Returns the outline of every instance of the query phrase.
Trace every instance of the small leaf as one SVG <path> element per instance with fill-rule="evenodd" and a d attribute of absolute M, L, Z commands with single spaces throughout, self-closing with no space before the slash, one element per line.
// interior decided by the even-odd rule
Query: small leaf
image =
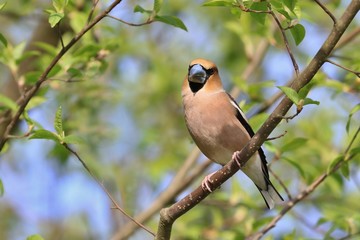
<path fill-rule="evenodd" d="M 157 13 L 160 11 L 163 3 L 163 0 L 154 0 L 154 5 L 153 10 Z"/>
<path fill-rule="evenodd" d="M 341 167 L 340 169 L 343 176 L 348 180 L 349 180 L 350 170 L 348 162 L 344 162 Z"/>
<path fill-rule="evenodd" d="M 74 135 L 70 135 L 66 136 L 63 140 L 63 142 L 64 142 L 68 144 L 83 144 L 85 142 L 84 139 L 81 138 L 81 137 Z"/>
<path fill-rule="evenodd" d="M 78 70 L 79 69 L 73 68 L 72 67 L 68 69 L 67 72 L 71 77 L 82 77 L 83 75 L 82 71 Z"/>
<path fill-rule="evenodd" d="M 210 1 L 203 4 L 203 6 L 211 7 L 214 6 L 222 6 L 220 7 L 232 6 L 232 2 L 226 1 L 220 1 L 214 0 L 216 1 Z"/>
<path fill-rule="evenodd" d="M 26 85 L 30 85 L 30 86 L 35 84 L 38 80 L 42 72 L 38 71 L 30 71 L 32 72 L 27 72 L 24 76 Z"/>
<path fill-rule="evenodd" d="M 344 157 L 345 156 L 342 155 L 338 156 L 334 159 L 333 159 L 329 165 L 327 170 L 327 174 L 331 174 L 330 173 L 336 165 L 342 161 L 344 161 Z"/>
<path fill-rule="evenodd" d="M 303 178 L 305 179 L 306 175 L 305 176 L 305 172 L 302 167 L 301 164 L 291 159 L 286 157 L 282 157 L 282 159 L 283 159 L 294 167 L 295 167 L 302 177 Z"/>
<path fill-rule="evenodd" d="M 0 196 L 1 198 L 4 194 L 5 190 L 4 191 L 4 186 L 2 181 L 0 178 Z"/>
<path fill-rule="evenodd" d="M 286 96 L 294 103 L 297 105 L 298 105 L 300 101 L 300 97 L 299 97 L 297 92 L 293 89 L 289 87 L 283 86 L 279 86 L 278 88 L 282 91 L 283 91 Z"/>
<path fill-rule="evenodd" d="M 44 238 L 37 234 L 35 234 L 30 236 L 29 236 L 25 239 L 28 240 L 44 240 Z"/>
<path fill-rule="evenodd" d="M 7 3 L 8 2 L 3 2 L 5 3 L 1 3 L 0 6 L 0 11 L 4 8 Z"/>
<path fill-rule="evenodd" d="M 140 12 L 138 13 L 146 13 L 150 14 L 153 12 L 149 10 L 147 10 L 143 8 L 139 5 L 137 5 L 134 7 L 134 11 L 133 9 L 134 13 Z"/>
<path fill-rule="evenodd" d="M 64 14 L 63 13 L 53 12 L 55 13 L 51 13 L 48 20 L 50 24 L 51 28 L 53 28 L 64 18 Z"/>
<path fill-rule="evenodd" d="M 263 2 L 255 2 L 251 5 L 250 9 L 258 11 L 267 11 L 267 4 L 269 4 L 265 1 Z M 260 24 L 264 25 L 267 15 L 266 13 L 262 13 L 250 12 L 250 14 L 252 17 L 254 19 L 260 23 Z"/>
<path fill-rule="evenodd" d="M 60 140 L 59 136 L 52 132 L 44 129 L 38 129 L 40 130 L 35 130 L 31 136 L 28 138 L 33 139 L 41 139 L 52 140 L 58 143 L 60 143 Z"/>
<path fill-rule="evenodd" d="M 60 65 L 56 65 L 49 71 L 51 72 L 49 72 L 47 77 L 50 78 L 54 76 L 62 70 L 60 69 L 62 69 Z"/>
<path fill-rule="evenodd" d="M 184 30 L 187 31 L 187 29 L 185 25 L 182 21 L 182 20 L 174 16 L 162 16 L 156 15 L 154 19 L 156 21 L 162 22 Z"/>
<path fill-rule="evenodd" d="M 360 103 L 358 103 L 358 104 L 354 106 L 350 112 L 346 125 L 346 132 L 349 133 L 350 124 L 352 117 L 356 112 L 360 111 Z"/>
<path fill-rule="evenodd" d="M 307 105 L 312 104 L 319 105 L 320 103 L 320 102 L 309 98 L 305 98 L 303 104 L 303 105 Z"/>
<path fill-rule="evenodd" d="M 354 155 L 360 154 L 360 147 L 357 147 L 350 150 L 350 155 L 356 156 Z"/>
<path fill-rule="evenodd" d="M 288 7 L 291 11 L 293 11 L 296 5 L 297 0 L 283 0 L 284 5 Z"/>
<path fill-rule="evenodd" d="M 37 42 L 33 44 L 38 47 L 48 53 L 49 55 L 54 56 L 57 54 L 57 49 L 53 46 L 47 43 L 41 42 Z"/>
<path fill-rule="evenodd" d="M 62 109 L 60 105 L 56 113 L 54 123 L 54 127 L 58 135 L 62 136 L 63 138 L 64 136 L 62 120 Z"/>
<path fill-rule="evenodd" d="M 16 111 L 18 107 L 18 105 L 13 100 L 8 97 L 1 94 L 0 95 L 0 107 L 2 106 L 8 109 L 10 109 L 14 111 Z"/>
<path fill-rule="evenodd" d="M 0 33 L 0 41 L 6 48 L 8 44 L 8 43 L 5 37 Z"/>
<path fill-rule="evenodd" d="M 311 82 L 307 84 L 299 90 L 298 94 L 300 99 L 302 99 L 306 98 L 306 97 L 311 89 L 314 87 L 315 83 Z"/>
<path fill-rule="evenodd" d="M 47 99 L 45 97 L 41 96 L 34 96 L 36 97 L 32 97 L 30 101 L 26 107 L 26 110 L 29 110 L 38 106 L 47 101 Z"/>
<path fill-rule="evenodd" d="M 64 10 L 67 4 L 68 4 L 68 0 L 53 0 L 53 2 L 52 0 L 53 6 L 57 12 L 64 12 Z"/>
<path fill-rule="evenodd" d="M 288 143 L 281 147 L 281 152 L 285 152 L 292 151 L 301 147 L 305 147 L 303 146 L 307 143 L 308 139 L 304 138 L 296 138 L 294 139 L 293 139 Z"/>
<path fill-rule="evenodd" d="M 299 24 L 297 24 L 291 28 L 290 29 L 291 34 L 293 38 L 295 41 L 296 45 L 299 45 L 303 40 L 305 36 L 306 31 L 303 25 Z"/>

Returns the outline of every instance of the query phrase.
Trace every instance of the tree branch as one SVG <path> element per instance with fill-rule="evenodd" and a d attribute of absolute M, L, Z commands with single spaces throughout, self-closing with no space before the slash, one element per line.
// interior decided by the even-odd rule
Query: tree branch
<path fill-rule="evenodd" d="M 360 7 L 360 1 L 356 0 L 353 0 L 349 5 L 340 19 L 333 27 L 331 32 L 315 56 L 301 74 L 297 78 L 292 85 L 293 90 L 299 91 L 304 86 L 309 83 L 314 76 L 324 63 L 333 50 L 335 46 L 357 13 Z M 170 239 L 172 225 L 174 221 L 192 208 L 209 195 L 209 192 L 203 190 L 201 186 L 200 186 L 178 202 L 167 208 L 162 209 L 160 213 L 160 219 L 158 227 L 158 231 L 155 239 Z M 282 119 L 277 116 L 285 116 L 285 115 L 293 104 L 291 100 L 285 97 L 276 108 L 259 130 L 249 142 L 237 155 L 243 166 L 247 162 L 250 157 L 256 152 Z M 218 171 L 211 177 L 212 183 L 212 189 L 216 189 L 240 169 L 235 161 L 231 161 Z M 275 226 L 276 222 L 287 212 L 283 209 L 279 215 L 273 220 L 274 224 L 270 226 L 266 232 Z M 286 205 L 291 209 L 293 204 L 306 197 L 301 195 L 291 201 L 290 200 L 291 205 Z M 324 180 L 321 178 L 310 187 L 315 187 Z M 308 194 L 311 192 L 306 192 L 304 194 Z M 261 236 L 265 234 L 265 232 L 261 234 Z"/>
<path fill-rule="evenodd" d="M 270 230 L 275 227 L 276 223 L 288 212 L 298 203 L 305 198 L 310 194 L 329 176 L 334 173 L 346 162 L 351 160 L 354 156 L 352 156 L 348 154 L 355 140 L 360 132 L 360 125 L 359 127 L 355 133 L 344 153 L 344 158 L 340 161 L 332 168 L 320 176 L 310 185 L 304 190 L 300 193 L 294 198 L 287 202 L 286 206 L 284 207 L 278 215 L 274 217 L 270 223 L 258 232 L 252 235 L 247 238 L 249 240 L 257 240 L 261 238 L 263 236 Z"/>
<path fill-rule="evenodd" d="M 199 148 L 195 147 L 191 152 L 189 156 L 182 167 L 177 173 L 173 180 L 169 185 L 150 206 L 149 208 L 142 213 L 135 217 L 136 220 L 143 223 L 147 221 L 162 208 L 172 200 L 180 193 L 187 188 L 195 179 L 199 178 L 206 169 L 212 162 L 209 160 L 194 168 L 195 162 L 200 154 Z M 263 38 L 257 46 L 256 50 L 251 58 L 251 61 L 244 70 L 241 76 L 242 79 L 248 79 L 251 75 L 258 67 L 261 63 L 269 46 L 269 41 Z M 125 239 L 129 237 L 138 227 L 138 226 L 130 222 L 125 225 L 121 227 L 117 233 L 111 239 Z M 235 87 L 231 91 L 231 95 L 236 98 L 240 93 L 239 88 Z M 189 171 L 191 174 L 189 177 Z"/>
<path fill-rule="evenodd" d="M 121 2 L 121 0 L 115 0 L 112 4 L 101 13 L 92 21 L 82 29 L 79 33 L 74 36 L 66 46 L 64 46 L 54 58 L 41 75 L 36 83 L 24 94 L 18 99 L 17 103 L 19 107 L 18 111 L 16 112 L 7 126 L 2 136 L 0 136 L 0 151 L 2 150 L 4 145 L 8 140 L 8 136 L 11 132 L 20 118 L 31 98 L 37 93 L 41 86 L 47 79 L 48 74 L 59 61 L 65 53 L 67 53 L 69 49 L 83 37 L 85 33 L 86 33 L 105 17 L 107 14 Z"/>

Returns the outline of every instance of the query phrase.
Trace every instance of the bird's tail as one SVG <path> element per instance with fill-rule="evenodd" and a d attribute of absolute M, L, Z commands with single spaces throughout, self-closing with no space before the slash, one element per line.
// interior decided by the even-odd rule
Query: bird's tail
<path fill-rule="evenodd" d="M 278 204 L 284 201 L 280 194 L 278 192 L 274 187 L 270 181 L 269 181 L 267 186 L 267 190 L 264 190 L 258 187 L 259 190 L 268 208 L 270 209 L 274 208 L 275 204 Z"/>

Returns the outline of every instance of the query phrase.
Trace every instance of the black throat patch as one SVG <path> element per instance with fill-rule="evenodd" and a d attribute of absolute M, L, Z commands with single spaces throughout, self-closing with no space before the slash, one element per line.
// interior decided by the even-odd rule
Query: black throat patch
<path fill-rule="evenodd" d="M 189 85 L 192 92 L 195 93 L 199 91 L 205 84 L 207 82 L 203 83 L 198 83 L 189 81 Z"/>

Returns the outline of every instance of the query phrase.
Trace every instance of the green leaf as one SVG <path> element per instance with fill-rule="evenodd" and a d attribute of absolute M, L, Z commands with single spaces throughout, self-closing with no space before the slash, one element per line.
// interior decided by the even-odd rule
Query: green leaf
<path fill-rule="evenodd" d="M 250 12 L 251 17 L 264 26 L 267 15 L 266 13 L 260 13 Z M 267 4 L 269 4 L 265 1 L 261 2 L 255 2 L 251 5 L 250 9 L 258 11 L 267 11 Z"/>
<path fill-rule="evenodd" d="M 74 135 L 70 135 L 66 136 L 63 140 L 63 142 L 64 142 L 68 144 L 83 144 L 85 142 L 84 139 L 81 138 L 81 137 Z"/>
<path fill-rule="evenodd" d="M 187 29 L 185 25 L 182 21 L 182 20 L 174 16 L 162 16 L 156 15 L 158 16 L 155 16 L 154 20 L 157 21 L 165 23 L 181 29 L 187 31 Z"/>
<path fill-rule="evenodd" d="M 350 170 L 348 162 L 344 162 L 341 167 L 340 169 L 343 176 L 348 180 L 349 180 Z"/>
<path fill-rule="evenodd" d="M 82 77 L 83 75 L 82 71 L 78 70 L 79 69 L 73 68 L 72 67 L 68 69 L 67 72 L 71 77 Z"/>
<path fill-rule="evenodd" d="M 336 165 L 342 161 L 344 161 L 344 157 L 345 156 L 341 155 L 339 156 L 338 156 L 334 159 L 332 160 L 327 169 L 327 174 L 331 174 L 330 173 Z"/>
<path fill-rule="evenodd" d="M 305 98 L 303 104 L 303 105 L 307 105 L 312 104 L 319 105 L 320 103 L 320 102 L 309 98 Z"/>
<path fill-rule="evenodd" d="M 301 99 L 298 94 L 295 90 L 289 87 L 283 86 L 278 86 L 278 87 L 291 101 L 297 105 L 298 105 Z"/>
<path fill-rule="evenodd" d="M 291 11 L 293 11 L 296 5 L 297 1 L 298 0 L 283 0 L 284 5 L 288 7 Z"/>
<path fill-rule="evenodd" d="M 134 13 L 140 12 L 138 13 L 146 13 L 150 14 L 153 12 L 151 10 L 147 10 L 143 8 L 139 5 L 137 5 L 134 7 L 134 11 L 133 9 Z"/>
<path fill-rule="evenodd" d="M 29 85 L 30 86 L 35 84 L 38 80 L 42 72 L 38 71 L 30 71 L 32 72 L 27 72 L 24 76 L 26 85 Z"/>
<path fill-rule="evenodd" d="M 294 167 L 295 167 L 302 177 L 303 178 L 305 179 L 306 177 L 305 172 L 302 167 L 300 163 L 296 161 L 286 157 L 282 157 L 282 159 L 283 159 Z"/>
<path fill-rule="evenodd" d="M 47 101 L 47 99 L 45 97 L 41 96 L 35 96 L 34 98 L 33 96 L 28 104 L 27 103 L 26 110 L 29 110 L 38 106 Z"/>
<path fill-rule="evenodd" d="M 311 82 L 307 84 L 299 90 L 298 94 L 300 99 L 305 99 L 311 89 L 314 87 L 315 83 Z"/>
<path fill-rule="evenodd" d="M 47 43 L 41 42 L 37 42 L 33 44 L 46 52 L 51 56 L 55 56 L 57 54 L 57 50 L 54 46 Z"/>
<path fill-rule="evenodd" d="M 56 131 L 59 136 L 64 137 L 63 125 L 62 120 L 62 109 L 60 105 L 56 113 L 54 123 L 54 127 Z"/>
<path fill-rule="evenodd" d="M 55 65 L 50 71 L 48 74 L 47 78 L 50 78 L 54 76 L 62 70 L 60 69 L 62 69 L 60 65 Z"/>
<path fill-rule="evenodd" d="M 60 143 L 61 142 L 59 136 L 52 132 L 45 129 L 38 129 L 40 130 L 35 130 L 31 136 L 28 138 L 33 139 L 41 139 L 52 140 L 58 143 Z"/>
<path fill-rule="evenodd" d="M 285 152 L 292 151 L 301 147 L 305 147 L 303 146 L 307 143 L 308 139 L 304 138 L 296 138 L 294 139 L 293 139 L 288 143 L 282 146 L 280 150 L 280 151 L 284 153 Z"/>
<path fill-rule="evenodd" d="M 6 48 L 8 44 L 8 43 L 5 37 L 0 33 L 0 41 Z"/>
<path fill-rule="evenodd" d="M 50 24 L 51 28 L 53 28 L 64 18 L 64 14 L 62 13 L 56 12 L 52 12 L 54 13 L 51 13 L 48 20 Z"/>
<path fill-rule="evenodd" d="M 163 3 L 163 0 L 154 0 L 154 5 L 153 10 L 157 13 L 160 11 Z"/>
<path fill-rule="evenodd" d="M 2 181 L 0 177 L 0 196 L 1 198 L 4 194 L 5 190 L 4 191 L 4 186 Z"/>
<path fill-rule="evenodd" d="M 0 11 L 4 8 L 7 3 L 8 2 L 3 2 L 5 3 L 1 3 L 0 6 Z"/>
<path fill-rule="evenodd" d="M 1 94 L 0 95 L 0 107 L 2 106 L 8 109 L 10 109 L 14 111 L 16 111 L 18 107 L 18 105 L 13 100 L 8 97 Z"/>
<path fill-rule="evenodd" d="M 35 234 L 30 236 L 29 236 L 25 239 L 28 240 L 44 240 L 44 238 L 37 234 Z"/>
<path fill-rule="evenodd" d="M 214 1 L 210 1 L 203 4 L 203 6 L 211 7 L 214 6 L 222 6 L 220 7 L 232 6 L 232 2 L 228 1 L 220 1 L 216 0 Z"/>
<path fill-rule="evenodd" d="M 350 150 L 350 155 L 353 155 L 354 156 L 360 153 L 360 147 L 356 147 Z"/>
<path fill-rule="evenodd" d="M 360 103 L 358 103 L 358 104 L 354 106 L 350 112 L 346 125 L 346 132 L 349 133 L 350 124 L 352 117 L 356 112 L 360 111 Z"/>
<path fill-rule="evenodd" d="M 297 46 L 298 45 L 303 41 L 303 40 L 305 36 L 306 31 L 304 26 L 300 24 L 297 24 L 291 28 L 290 29 L 291 34 Z"/>
<path fill-rule="evenodd" d="M 64 10 L 67 4 L 68 4 L 68 0 L 54 0 L 52 1 L 53 5 L 54 9 L 55 7 L 56 12 L 64 12 Z"/>

